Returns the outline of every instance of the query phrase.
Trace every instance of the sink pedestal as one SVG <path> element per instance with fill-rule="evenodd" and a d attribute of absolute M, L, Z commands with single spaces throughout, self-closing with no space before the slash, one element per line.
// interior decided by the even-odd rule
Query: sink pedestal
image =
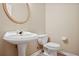
<path fill-rule="evenodd" d="M 28 42 L 34 40 L 38 39 L 38 35 L 34 33 L 23 31 L 23 34 L 21 35 L 17 35 L 17 32 L 15 31 L 9 31 L 11 32 L 6 32 L 3 38 L 3 39 L 12 44 L 17 44 L 18 48 L 18 55 L 21 56 L 26 56 L 26 51 Z"/>
<path fill-rule="evenodd" d="M 18 55 L 21 56 L 26 56 L 26 54 L 27 44 L 19 44 L 17 45 L 18 47 Z"/>

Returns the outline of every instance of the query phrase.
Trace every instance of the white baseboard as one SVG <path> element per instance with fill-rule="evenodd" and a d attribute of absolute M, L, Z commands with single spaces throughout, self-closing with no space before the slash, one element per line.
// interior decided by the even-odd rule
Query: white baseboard
<path fill-rule="evenodd" d="M 59 52 L 62 53 L 67 56 L 78 56 L 76 55 L 75 54 L 63 51 Z M 35 56 L 39 55 L 42 51 L 41 49 L 39 50 L 31 55 L 31 56 Z"/>
<path fill-rule="evenodd" d="M 39 50 L 31 55 L 31 56 L 35 56 L 39 55 L 42 51 L 41 49 Z"/>
<path fill-rule="evenodd" d="M 76 55 L 75 54 L 63 51 L 60 52 L 67 56 L 78 56 Z"/>

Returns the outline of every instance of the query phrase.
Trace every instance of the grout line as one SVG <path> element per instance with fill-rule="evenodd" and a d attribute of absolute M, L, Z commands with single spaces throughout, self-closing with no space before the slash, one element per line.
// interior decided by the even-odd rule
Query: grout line
<path fill-rule="evenodd" d="M 41 49 L 39 50 L 31 55 L 31 56 L 35 56 L 39 55 L 42 51 Z"/>

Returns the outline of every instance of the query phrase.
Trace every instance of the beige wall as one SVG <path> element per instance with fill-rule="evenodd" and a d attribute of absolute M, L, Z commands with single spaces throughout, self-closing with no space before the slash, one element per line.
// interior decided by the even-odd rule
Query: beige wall
<path fill-rule="evenodd" d="M 39 4 L 41 3 L 37 4 L 38 3 L 34 4 L 30 4 L 31 12 L 31 20 L 29 20 L 28 25 L 28 31 L 33 32 L 38 34 L 42 34 L 45 33 L 45 4 Z M 29 55 L 33 53 L 33 52 L 39 50 L 36 48 L 40 45 L 37 44 L 37 41 L 33 41 L 32 43 L 30 42 L 28 46 L 29 46 L 27 50 L 27 55 Z"/>
<path fill-rule="evenodd" d="M 29 21 L 29 23 L 28 27 L 29 31 L 34 32 L 40 34 L 45 33 L 45 4 L 40 3 L 42 4 L 38 3 L 34 3 L 36 4 L 31 4 L 30 8 L 31 6 L 31 19 L 33 19 Z"/>
<path fill-rule="evenodd" d="M 45 4 L 30 4 L 31 13 L 31 17 L 29 21 L 27 21 L 29 22 L 21 25 L 18 25 L 9 20 L 5 14 L 2 8 L 2 4 L 0 4 L 0 55 L 17 55 L 17 49 L 16 45 L 13 45 L 3 40 L 2 37 L 5 32 L 19 29 L 20 28 L 26 31 L 28 31 L 40 34 L 44 33 L 48 33 L 52 39 L 52 41 L 56 42 L 61 44 L 63 49 L 66 51 L 74 53 L 78 55 L 79 55 L 79 46 L 78 48 L 79 42 L 78 44 L 79 40 L 78 41 L 79 37 L 79 22 L 78 24 L 79 20 L 78 21 L 79 17 L 79 4 L 46 4 L 46 7 Z M 34 42 L 29 42 L 27 51 L 26 51 L 27 53 L 25 54 L 30 55 L 34 52 L 38 50 L 37 48 L 38 46 L 37 41 L 32 41 Z M 64 43 L 61 39 L 62 36 L 65 36 L 69 38 L 69 39 L 68 43 Z"/>
<path fill-rule="evenodd" d="M 31 17 L 29 21 L 27 21 L 29 22 L 21 25 L 18 25 L 9 20 L 5 14 L 2 7 L 2 4 L 0 4 L 0 55 L 17 55 L 16 51 L 17 53 L 17 50 L 16 45 L 12 45 L 4 41 L 3 41 L 2 37 L 5 32 L 15 30 L 20 29 L 20 28 L 26 31 L 34 32 L 39 34 L 44 33 L 45 26 L 44 22 L 45 24 L 45 15 L 44 8 L 45 10 L 44 4 L 30 4 L 31 13 Z M 39 50 L 37 48 L 38 44 L 37 46 L 37 41 L 33 42 L 32 42 L 28 44 L 28 50 L 27 48 L 28 52 L 27 50 L 27 55 L 29 55 L 33 53 L 33 52 Z"/>
<path fill-rule="evenodd" d="M 52 41 L 56 42 L 61 44 L 63 49 L 66 51 L 71 52 L 75 54 L 79 55 L 79 4 L 46 4 L 46 33 L 50 34 L 51 36 L 52 39 L 53 37 Z M 69 41 L 68 39 L 68 43 L 64 43 L 61 39 L 62 36 L 68 37 Z"/>

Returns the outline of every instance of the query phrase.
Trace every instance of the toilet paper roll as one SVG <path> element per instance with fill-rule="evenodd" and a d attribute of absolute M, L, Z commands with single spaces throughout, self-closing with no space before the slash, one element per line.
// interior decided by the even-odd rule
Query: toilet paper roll
<path fill-rule="evenodd" d="M 62 41 L 66 41 L 68 38 L 64 36 L 62 37 Z"/>

